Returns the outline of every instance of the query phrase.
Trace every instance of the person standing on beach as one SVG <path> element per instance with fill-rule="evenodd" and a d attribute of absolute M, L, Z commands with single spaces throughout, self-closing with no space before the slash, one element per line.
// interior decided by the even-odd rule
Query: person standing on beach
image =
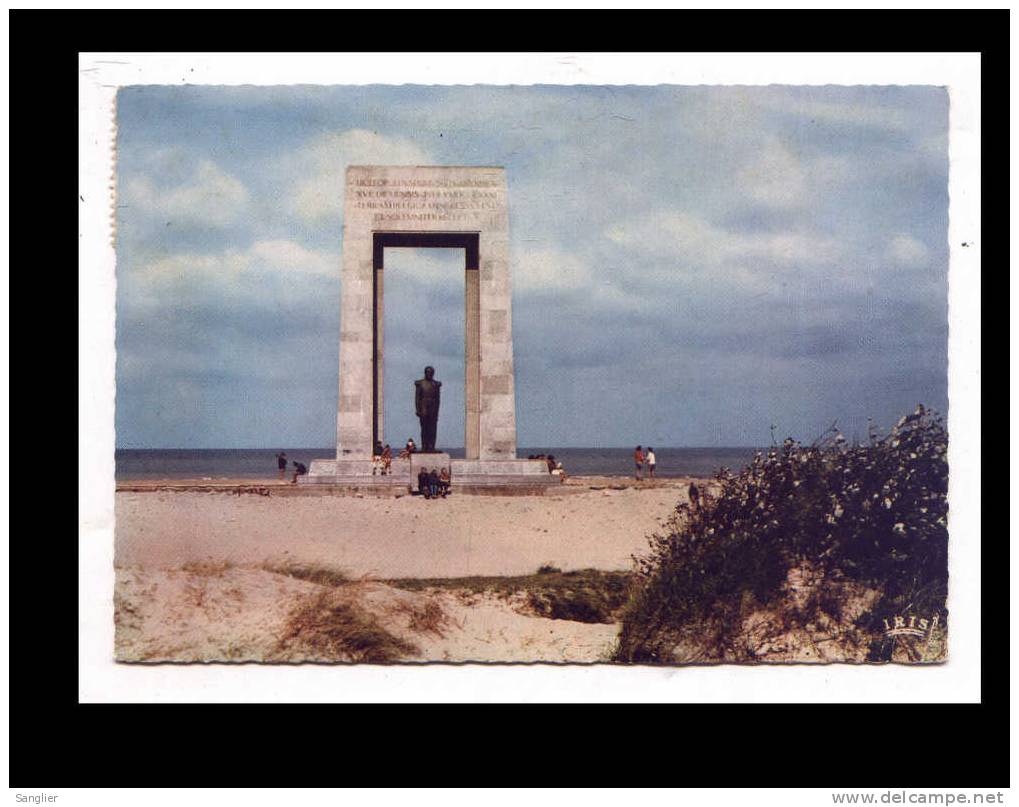
<path fill-rule="evenodd" d="M 634 453 L 635 471 L 635 477 L 638 481 L 642 479 L 644 460 L 644 456 L 641 445 L 637 445 Z"/>
<path fill-rule="evenodd" d="M 699 509 L 700 497 L 700 493 L 695 483 L 692 480 L 687 491 L 691 509 L 694 510 Z"/>
<path fill-rule="evenodd" d="M 276 455 L 278 465 L 279 479 L 281 480 L 285 479 L 285 476 L 287 464 L 287 460 L 285 452 L 281 452 Z"/>
<path fill-rule="evenodd" d="M 302 463 L 295 460 L 293 463 L 294 467 L 294 471 L 292 480 L 292 484 L 296 484 L 298 476 L 305 475 L 307 474 L 307 467 Z"/>
<path fill-rule="evenodd" d="M 645 459 L 647 465 L 649 477 L 653 479 L 654 477 L 656 465 L 656 458 L 652 447 L 648 447 Z"/>

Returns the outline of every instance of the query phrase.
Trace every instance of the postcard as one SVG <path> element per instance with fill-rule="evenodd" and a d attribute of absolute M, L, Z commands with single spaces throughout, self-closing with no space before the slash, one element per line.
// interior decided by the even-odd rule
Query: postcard
<path fill-rule="evenodd" d="M 117 665 L 242 663 L 358 665 L 538 664 L 637 667 L 940 664 L 952 658 L 949 498 L 949 318 L 951 118 L 950 89 L 940 84 L 473 83 L 325 84 L 122 83 L 116 90 L 113 188 L 115 277 L 115 462 L 112 657 Z"/>

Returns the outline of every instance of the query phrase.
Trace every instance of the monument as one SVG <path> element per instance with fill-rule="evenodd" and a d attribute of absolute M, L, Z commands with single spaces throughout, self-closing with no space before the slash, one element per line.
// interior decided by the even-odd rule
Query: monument
<path fill-rule="evenodd" d="M 464 250 L 465 415 L 464 460 L 432 455 L 436 462 L 451 469 L 453 486 L 542 485 L 551 482 L 544 462 L 517 459 L 512 337 L 507 188 L 505 168 L 494 167 L 400 166 L 349 166 L 346 173 L 342 254 L 337 446 L 335 460 L 314 460 L 302 484 L 398 485 L 411 478 L 412 463 L 394 461 L 390 478 L 373 476 L 372 447 L 384 438 L 383 383 L 384 338 L 383 325 L 385 251 L 387 247 L 459 248 Z M 429 399 L 422 410 L 422 382 L 435 382 L 426 369 L 425 378 L 416 382 L 416 404 L 422 427 L 422 449 L 435 447 L 434 419 L 438 412 L 438 386 L 426 388 L 426 398 L 434 393 L 434 414 Z"/>

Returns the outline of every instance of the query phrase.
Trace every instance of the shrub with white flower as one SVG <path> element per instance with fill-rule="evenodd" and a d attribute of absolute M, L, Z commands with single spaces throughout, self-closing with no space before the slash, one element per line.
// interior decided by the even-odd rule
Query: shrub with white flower
<path fill-rule="evenodd" d="M 704 660 L 752 660 L 755 656 L 744 635 L 748 616 L 783 602 L 791 569 L 810 568 L 817 577 L 819 590 L 840 591 L 846 581 L 880 594 L 868 612 L 848 618 L 838 596 L 817 597 L 815 605 L 867 647 L 868 660 L 887 660 L 891 653 L 882 641 L 881 618 L 890 614 L 939 612 L 944 626 L 947 591 L 947 435 L 941 418 L 921 405 L 883 437 L 872 430 L 867 445 L 851 445 L 835 430 L 807 447 L 789 438 L 766 455 L 758 454 L 739 474 L 723 468 L 716 476 L 716 492 L 703 495 L 698 509 L 681 502 L 664 532 L 650 537 L 651 552 L 637 559 L 637 583 L 625 615 L 615 659 L 622 661 L 665 662 L 675 660 L 675 647 L 697 643 Z M 817 612 L 791 615 L 790 620 L 813 625 L 823 620 Z"/>

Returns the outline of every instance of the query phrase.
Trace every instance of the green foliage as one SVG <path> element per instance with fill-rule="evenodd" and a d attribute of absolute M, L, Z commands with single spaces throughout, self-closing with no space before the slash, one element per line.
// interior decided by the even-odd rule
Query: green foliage
<path fill-rule="evenodd" d="M 536 585 L 528 589 L 528 604 L 535 615 L 552 619 L 570 620 L 588 623 L 609 623 L 617 621 L 619 613 L 626 603 L 628 598 L 629 576 L 621 573 L 605 573 L 598 575 L 565 573 L 558 582 L 550 585 Z"/>
<path fill-rule="evenodd" d="M 867 446 L 851 446 L 835 428 L 809 447 L 790 439 L 766 453 L 761 453 L 738 475 L 722 468 L 710 493 L 703 494 L 699 507 L 681 503 L 663 533 L 650 536 L 651 554 L 637 560 L 637 582 L 624 616 L 616 660 L 631 662 L 666 662 L 676 660 L 675 648 L 696 646 L 705 660 L 748 660 L 753 657 L 744 640 L 744 620 L 750 612 L 777 604 L 793 567 L 808 568 L 826 584 L 854 583 L 880 592 L 880 600 L 855 626 L 876 640 L 881 617 L 896 613 L 943 611 L 947 592 L 947 434 L 939 417 L 920 406 L 883 437 L 872 432 Z M 812 606 L 839 619 L 842 604 L 830 584 Z M 880 642 L 874 642 L 870 659 L 881 659 Z"/>
<path fill-rule="evenodd" d="M 592 623 L 610 623 L 616 621 L 628 600 L 630 584 L 633 575 L 629 572 L 604 571 L 593 569 L 574 570 L 563 572 L 550 565 L 543 565 L 536 574 L 513 577 L 480 577 L 424 579 L 413 578 L 384 581 L 396 587 L 414 591 L 442 590 L 478 593 L 491 593 L 505 598 L 524 592 L 530 610 L 537 616 L 553 619 L 561 619 Z"/>

